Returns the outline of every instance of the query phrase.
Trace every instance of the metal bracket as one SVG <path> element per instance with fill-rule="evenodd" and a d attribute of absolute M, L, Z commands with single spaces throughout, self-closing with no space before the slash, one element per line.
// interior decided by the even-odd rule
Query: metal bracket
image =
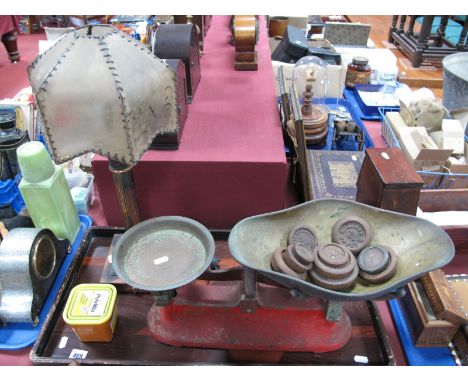
<path fill-rule="evenodd" d="M 243 272 L 243 294 L 240 300 L 240 308 L 241 312 L 246 313 L 255 313 L 258 303 L 256 293 L 256 272 L 250 268 L 244 267 Z"/>
<path fill-rule="evenodd" d="M 155 301 L 156 306 L 167 306 L 171 304 L 176 296 L 177 296 L 177 291 L 174 289 L 170 289 L 172 290 L 168 290 L 159 292 L 154 292 L 152 293 Z"/>
<path fill-rule="evenodd" d="M 326 303 L 326 320 L 336 322 L 340 320 L 343 306 L 343 302 L 341 301 L 331 300 L 327 300 Z"/>

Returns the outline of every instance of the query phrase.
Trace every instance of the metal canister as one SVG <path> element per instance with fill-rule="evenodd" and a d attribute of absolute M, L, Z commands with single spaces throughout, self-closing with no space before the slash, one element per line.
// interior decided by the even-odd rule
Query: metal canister
<path fill-rule="evenodd" d="M 468 59 L 468 52 L 461 52 L 463 53 L 458 53 L 447 56 L 442 60 L 443 70 L 443 105 L 450 111 L 461 108 L 468 108 L 468 75 L 467 71 Z"/>
<path fill-rule="evenodd" d="M 352 62 L 347 67 L 347 71 L 345 81 L 345 85 L 350 88 L 354 88 L 356 84 L 369 84 L 371 75 L 371 68 L 368 64 L 369 61 L 367 57 L 358 56 L 353 58 Z"/>
<path fill-rule="evenodd" d="M 81 342 L 109 342 L 112 340 L 117 318 L 117 312 L 115 307 L 117 292 L 115 287 L 111 284 L 79 284 L 73 288 L 67 301 L 63 314 L 63 318 L 66 323 L 71 326 L 73 330 L 79 338 Z"/>

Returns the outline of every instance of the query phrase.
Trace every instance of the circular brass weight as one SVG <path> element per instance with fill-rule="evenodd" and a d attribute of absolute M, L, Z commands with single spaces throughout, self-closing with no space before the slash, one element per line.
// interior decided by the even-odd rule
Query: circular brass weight
<path fill-rule="evenodd" d="M 34 274 L 39 278 L 43 280 L 48 278 L 52 274 L 55 267 L 56 261 L 56 249 L 53 241 L 48 235 L 42 235 L 34 244 L 32 250 L 32 265 Z"/>
<path fill-rule="evenodd" d="M 332 242 L 343 245 L 346 247 L 355 255 L 359 254 L 365 247 L 369 246 L 372 239 L 372 230 L 369 224 L 362 218 L 355 216 L 347 216 L 338 220 L 334 225 L 332 229 Z"/>

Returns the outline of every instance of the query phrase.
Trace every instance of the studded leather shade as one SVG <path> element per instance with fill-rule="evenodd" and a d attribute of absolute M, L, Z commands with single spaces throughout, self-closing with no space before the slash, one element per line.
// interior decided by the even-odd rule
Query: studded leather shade
<path fill-rule="evenodd" d="M 95 25 L 80 28 L 66 34 L 48 50 L 36 58 L 28 68 L 29 78 L 45 130 L 49 145 L 56 162 L 61 163 L 87 152 L 98 153 L 123 166 L 130 167 L 136 163 L 158 134 L 174 132 L 178 130 L 176 95 L 176 75 L 165 62 L 157 58 L 144 46 L 126 34 L 109 25 Z"/>

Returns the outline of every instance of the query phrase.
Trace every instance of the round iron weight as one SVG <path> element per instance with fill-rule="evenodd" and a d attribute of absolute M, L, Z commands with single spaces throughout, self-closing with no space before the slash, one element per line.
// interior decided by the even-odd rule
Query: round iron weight
<path fill-rule="evenodd" d="M 309 272 L 310 277 L 313 282 L 314 283 L 322 287 L 332 290 L 340 291 L 347 290 L 353 287 L 356 281 L 357 277 L 359 273 L 359 269 L 356 265 L 352 271 L 352 273 L 346 277 L 341 279 L 331 279 L 324 277 L 317 272 L 317 268 Z"/>
<path fill-rule="evenodd" d="M 314 230 L 310 226 L 306 225 L 298 225 L 293 227 L 290 232 L 288 236 L 288 245 L 297 244 L 302 244 L 311 250 L 313 250 L 318 244 L 318 239 L 316 234 Z"/>
<path fill-rule="evenodd" d="M 282 273 L 291 277 L 297 278 L 301 280 L 305 280 L 307 276 L 306 272 L 299 273 L 295 271 L 288 266 L 284 260 L 284 255 L 287 249 L 279 247 L 275 250 L 271 259 L 270 264 L 273 270 L 277 272 Z"/>
<path fill-rule="evenodd" d="M 346 247 L 355 255 L 359 254 L 364 248 L 370 245 L 372 238 L 372 230 L 367 221 L 360 217 L 356 216 L 345 216 L 337 221 L 332 228 L 332 242 L 343 245 Z"/>
<path fill-rule="evenodd" d="M 390 260 L 390 256 L 386 247 L 374 245 L 376 246 L 369 246 L 362 250 L 357 259 L 358 263 L 360 269 L 368 274 L 373 275 L 377 274 L 385 270 Z"/>
<path fill-rule="evenodd" d="M 375 284 L 383 283 L 389 280 L 396 274 L 397 268 L 397 256 L 391 248 L 387 247 L 388 252 L 390 257 L 389 265 L 381 272 L 373 275 L 368 273 L 361 270 L 359 273 L 359 276 L 366 281 L 370 283 Z"/>
<path fill-rule="evenodd" d="M 332 243 L 326 244 L 317 247 L 317 254 L 321 261 L 325 264 L 331 267 L 342 267 L 348 264 L 350 260 L 350 256 L 351 254 L 347 248 L 339 244 Z"/>
<path fill-rule="evenodd" d="M 348 263 L 343 266 L 339 267 L 329 266 L 323 262 L 319 256 L 316 257 L 314 265 L 314 269 L 317 273 L 325 278 L 329 279 L 338 280 L 343 279 L 349 276 L 354 271 L 357 266 L 356 260 L 354 256 L 348 251 L 349 255 L 348 259 Z"/>
<path fill-rule="evenodd" d="M 283 254 L 283 258 L 286 264 L 293 270 L 299 273 L 303 273 L 309 270 L 313 267 L 313 261 L 314 257 L 313 252 L 308 249 L 308 248 L 301 244 L 297 244 L 295 245 L 289 245 L 286 250 Z"/>

